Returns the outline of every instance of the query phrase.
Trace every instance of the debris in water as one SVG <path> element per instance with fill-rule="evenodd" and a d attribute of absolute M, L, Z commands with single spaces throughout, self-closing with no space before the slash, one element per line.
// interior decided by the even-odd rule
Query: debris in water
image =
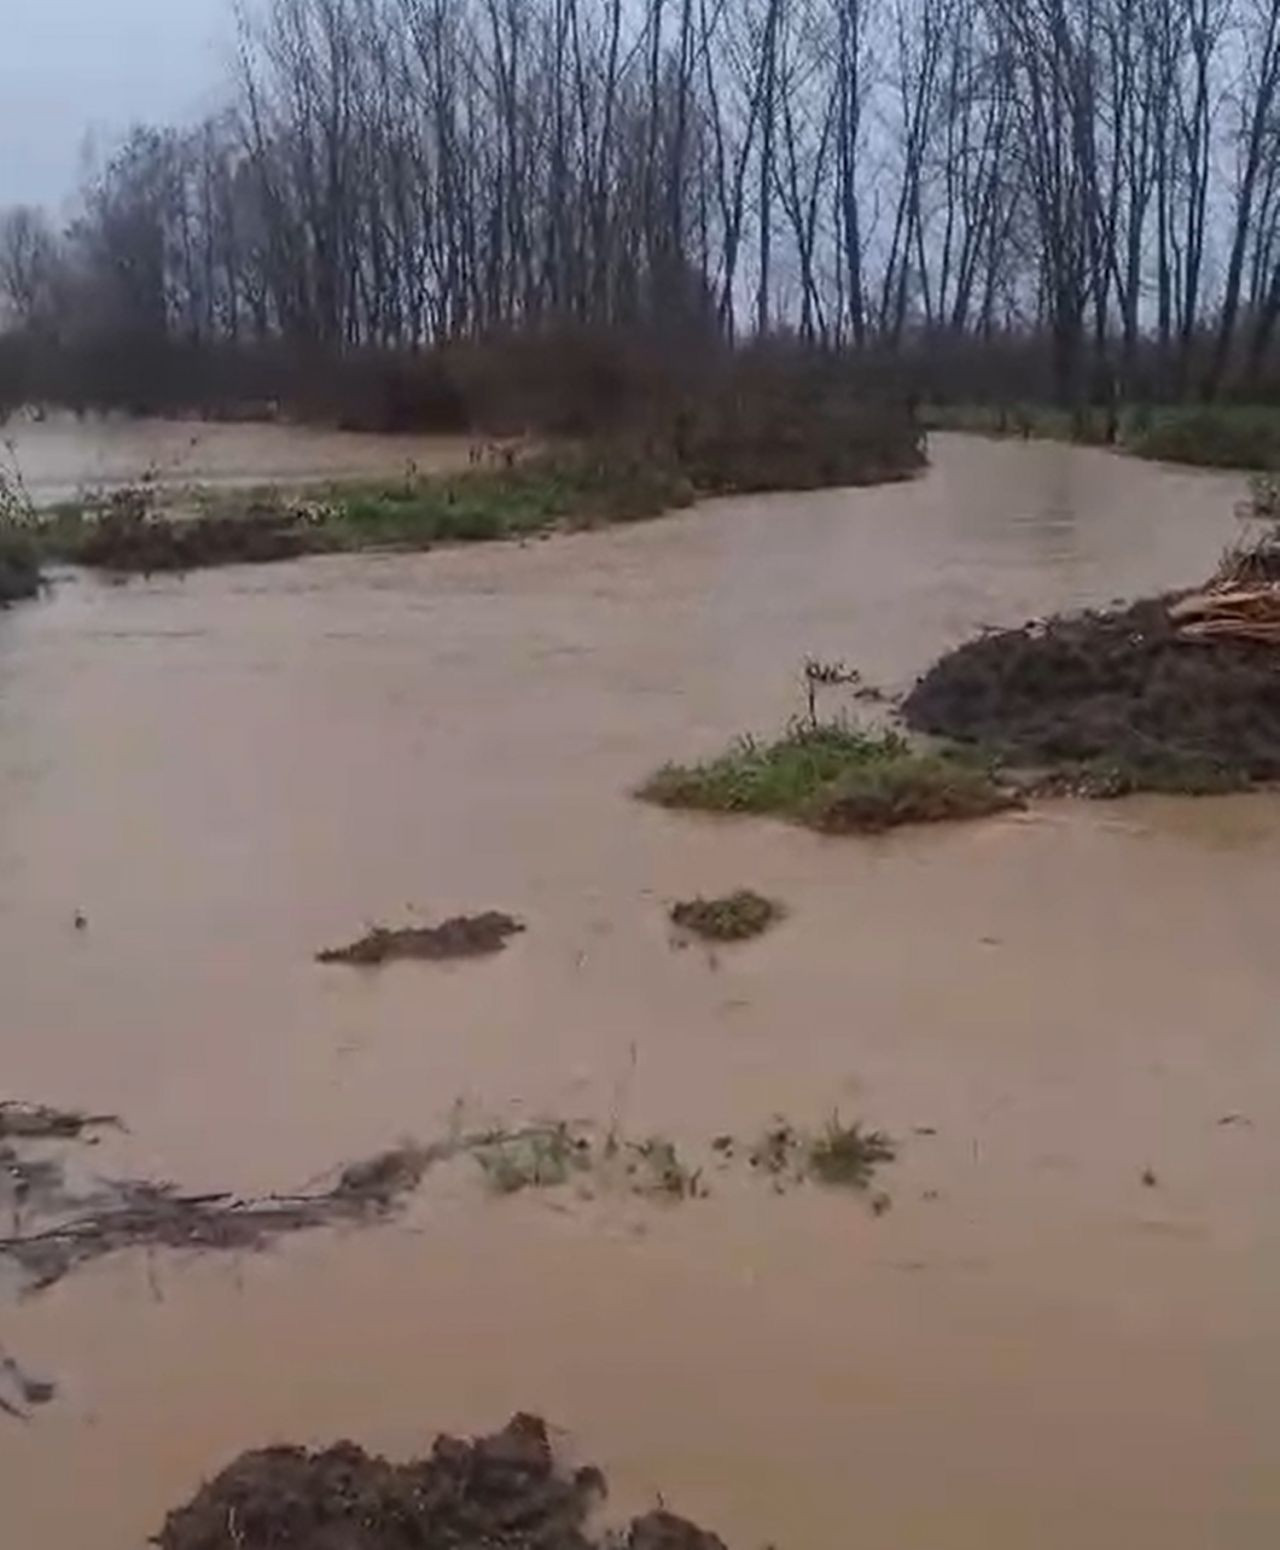
<path fill-rule="evenodd" d="M 630 1141 L 613 1127 L 603 1132 L 581 1123 L 546 1121 L 516 1128 L 497 1127 L 466 1132 L 455 1126 L 444 1139 L 425 1144 L 409 1142 L 341 1168 L 331 1188 L 304 1193 L 241 1198 L 228 1192 L 184 1193 L 172 1182 L 131 1179 L 68 1183 L 66 1155 L 31 1155 L 26 1146 L 79 1140 L 89 1125 L 119 1122 L 28 1105 L 6 1105 L 0 1110 L 22 1141 L 0 1144 L 0 1204 L 11 1208 L 11 1231 L 0 1239 L 0 1261 L 18 1269 L 26 1293 L 40 1292 L 96 1260 L 137 1247 L 197 1251 L 261 1252 L 286 1235 L 327 1226 L 369 1224 L 392 1216 L 438 1163 L 473 1156 L 494 1193 L 511 1194 L 534 1188 L 554 1189 L 579 1179 L 585 1188 L 654 1200 L 687 1201 L 708 1196 L 703 1166 L 686 1160 L 674 1141 L 660 1135 Z M 753 1149 L 742 1151 L 732 1135 L 717 1135 L 709 1149 L 725 1168 L 740 1156 L 772 1178 L 778 1192 L 809 1179 L 866 1190 L 878 1165 L 895 1157 L 895 1146 L 881 1132 L 831 1124 L 814 1137 L 779 1119 Z M 887 1197 L 876 1196 L 871 1205 L 879 1215 L 887 1208 Z"/>
<path fill-rule="evenodd" d="M 697 898 L 676 903 L 669 912 L 673 924 L 706 940 L 721 942 L 742 941 L 761 934 L 780 919 L 784 912 L 779 904 L 749 889 L 739 889 L 726 896 L 709 899 Z"/>
<path fill-rule="evenodd" d="M 440 1435 L 428 1456 L 400 1466 L 368 1453 L 350 1441 L 313 1454 L 297 1447 L 276 1447 L 245 1453 L 169 1517 L 153 1542 L 162 1550 L 272 1550 L 287 1545 L 313 1550 L 559 1550 L 594 1550 L 603 1543 L 629 1550 L 725 1550 L 716 1536 L 664 1510 L 634 1520 L 620 1538 L 591 1539 L 586 1532 L 590 1514 L 607 1491 L 603 1473 L 591 1466 L 568 1472 L 557 1466 L 543 1419 L 519 1413 L 498 1434 L 472 1441 Z"/>
<path fill-rule="evenodd" d="M 0 1410 L 19 1420 L 26 1421 L 30 1419 L 29 1410 L 50 1404 L 56 1396 L 56 1386 L 53 1382 L 32 1376 L 15 1359 L 0 1348 Z"/>
<path fill-rule="evenodd" d="M 813 1180 L 826 1185 L 865 1191 L 870 1185 L 879 1166 L 896 1158 L 896 1144 L 880 1130 L 865 1131 L 858 1122 L 845 1127 L 835 1116 L 818 1135 L 808 1135 L 780 1118 L 759 1139 L 749 1156 L 751 1166 L 774 1177 L 782 1185 Z M 877 1215 L 883 1214 L 890 1203 L 887 1196 L 877 1195 L 871 1203 Z"/>
<path fill-rule="evenodd" d="M 322 951 L 317 956 L 319 963 L 376 966 L 398 959 L 439 960 L 487 955 L 502 951 L 509 937 L 527 929 L 522 923 L 507 914 L 491 911 L 477 915 L 452 917 L 435 927 L 414 927 L 395 929 L 376 926 L 364 937 L 346 947 Z"/>
<path fill-rule="evenodd" d="M 1158 1186 L 1159 1181 L 1155 1172 L 1149 1168 L 1145 1168 L 1141 1175 L 1141 1182 L 1144 1187 L 1149 1188 L 1154 1188 Z"/>
<path fill-rule="evenodd" d="M 0 1139 L 77 1139 L 87 1130 L 106 1128 L 122 1128 L 119 1118 L 113 1115 L 96 1115 L 13 1101 L 0 1101 Z"/>

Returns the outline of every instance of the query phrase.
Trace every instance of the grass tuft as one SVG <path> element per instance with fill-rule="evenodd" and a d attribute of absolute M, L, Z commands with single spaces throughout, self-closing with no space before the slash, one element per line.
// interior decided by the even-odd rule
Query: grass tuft
<path fill-rule="evenodd" d="M 890 1137 L 877 1130 L 864 1131 L 859 1123 L 843 1126 L 834 1115 L 823 1131 L 808 1144 L 807 1168 L 810 1175 L 822 1184 L 865 1190 L 873 1180 L 877 1166 L 895 1160 L 896 1148 Z"/>
<path fill-rule="evenodd" d="M 777 814 L 829 832 L 874 832 L 905 823 L 982 816 L 1018 805 L 1018 797 L 1001 787 L 983 765 L 950 753 L 917 751 L 896 731 L 865 731 L 842 723 L 796 724 L 781 739 L 769 744 L 745 738 L 717 759 L 691 766 L 668 764 L 653 775 L 637 794 L 661 806 L 731 813 Z"/>

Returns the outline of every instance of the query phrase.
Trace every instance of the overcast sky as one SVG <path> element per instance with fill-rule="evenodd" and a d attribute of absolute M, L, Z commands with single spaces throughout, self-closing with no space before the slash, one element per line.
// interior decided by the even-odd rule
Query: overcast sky
<path fill-rule="evenodd" d="M 79 185 L 86 135 L 104 147 L 134 122 L 168 123 L 189 120 L 215 104 L 233 52 L 232 0 L 0 0 L 0 207 L 17 202 L 44 203 L 58 213 Z"/>

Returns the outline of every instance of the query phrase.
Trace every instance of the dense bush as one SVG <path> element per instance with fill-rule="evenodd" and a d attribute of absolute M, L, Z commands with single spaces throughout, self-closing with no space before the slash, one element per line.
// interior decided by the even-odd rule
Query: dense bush
<path fill-rule="evenodd" d="M 1130 427 L 1125 436 L 1126 445 L 1139 456 L 1173 462 L 1228 468 L 1267 469 L 1280 466 L 1280 408 L 1223 404 L 1182 409 L 1164 409 L 1146 416 L 1143 423 Z"/>

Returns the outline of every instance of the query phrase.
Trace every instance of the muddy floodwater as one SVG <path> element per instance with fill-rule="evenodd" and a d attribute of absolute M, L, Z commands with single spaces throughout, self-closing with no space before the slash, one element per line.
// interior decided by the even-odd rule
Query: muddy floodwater
<path fill-rule="evenodd" d="M 399 476 L 411 467 L 426 471 L 466 466 L 470 442 L 466 438 L 374 435 L 268 423 L 221 424 L 91 415 L 82 420 L 62 411 L 37 420 L 24 413 L 0 430 L 7 462 L 15 465 L 33 498 L 40 504 L 73 498 L 80 492 L 115 488 L 145 478 L 170 486 L 232 487 L 272 482 L 285 484 L 371 476 Z"/>
<path fill-rule="evenodd" d="M 137 1252 L 99 1263 L 28 1302 L 0 1301 L 0 1342 L 60 1387 L 28 1426 L 0 1417 L 3 1542 L 26 1550 L 136 1550 L 202 1478 L 249 1445 L 345 1437 L 405 1457 L 441 1430 L 492 1429 L 519 1407 L 544 1413 L 608 1473 L 619 1514 L 663 1499 L 744 1550 L 1111 1550 L 1269 1550 L 1280 1538 L 1280 950 L 1280 800 L 1270 797 L 1058 805 L 960 827 L 836 841 L 773 822 L 708 820 L 642 807 L 627 794 L 662 759 L 700 756 L 744 730 L 773 731 L 797 708 L 804 655 L 842 658 L 892 690 L 980 626 L 1198 580 L 1233 534 L 1241 479 L 1148 466 L 1094 451 L 937 437 L 927 478 L 883 490 L 727 500 L 633 528 L 408 557 L 333 557 L 115 586 L 68 575 L 47 599 L 0 616 L 0 1079 L 2 1095 L 122 1113 L 131 1133 L 103 1146 L 104 1167 L 245 1192 L 296 1188 L 402 1137 L 438 1134 L 456 1105 L 488 1117 L 578 1116 L 690 1141 L 788 1118 L 862 1117 L 899 1138 L 902 1155 L 882 1173 L 892 1211 L 812 1187 L 780 1196 L 727 1174 L 707 1198 L 670 1206 L 559 1191 L 492 1200 L 466 1167 L 430 1179 L 403 1221 L 294 1238 L 264 1257 L 197 1259 Z M 490 909 L 512 911 L 528 929 L 490 959 L 359 971 L 312 960 L 370 925 Z M 675 951 L 664 915 L 671 900 L 742 886 L 785 902 L 786 920 L 756 943 Z"/>

